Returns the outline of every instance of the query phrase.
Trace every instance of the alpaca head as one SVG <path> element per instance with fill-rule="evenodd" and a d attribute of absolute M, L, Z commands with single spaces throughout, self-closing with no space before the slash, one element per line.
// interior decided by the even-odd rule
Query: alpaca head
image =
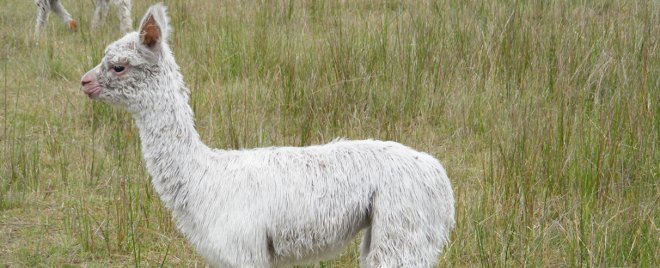
<path fill-rule="evenodd" d="M 82 91 L 92 99 L 96 99 L 126 107 L 132 110 L 144 109 L 146 105 L 165 102 L 174 97 L 187 99 L 187 91 L 183 85 L 182 78 L 167 41 L 170 28 L 165 6 L 157 4 L 149 8 L 142 20 L 138 31 L 129 33 L 120 39 L 110 44 L 106 49 L 101 63 L 86 73 L 81 79 Z"/>

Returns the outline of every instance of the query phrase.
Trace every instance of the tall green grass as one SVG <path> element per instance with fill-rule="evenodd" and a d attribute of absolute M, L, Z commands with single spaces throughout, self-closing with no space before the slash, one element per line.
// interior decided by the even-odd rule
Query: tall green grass
<path fill-rule="evenodd" d="M 208 145 L 224 148 L 318 144 L 340 137 L 396 140 L 439 157 L 450 174 L 457 200 L 457 226 L 441 260 L 441 266 L 629 266 L 652 267 L 659 266 L 660 174 L 660 57 L 658 53 L 660 6 L 656 1 L 253 1 L 176 1 L 167 1 L 174 29 L 170 42 L 190 90 L 199 133 Z M 171 218 L 152 188 L 141 158 L 138 135 L 130 116 L 123 110 L 90 101 L 79 91 L 79 77 L 99 62 L 105 46 L 120 36 L 113 14 L 101 33 L 88 32 L 92 2 L 65 3 L 81 24 L 81 31 L 71 34 L 52 15 L 44 37 L 33 39 L 34 4 L 0 0 L 0 72 L 0 123 L 0 264 L 9 266 L 62 265 L 107 266 L 200 266 L 205 264 L 174 228 Z M 357 267 L 357 241 L 336 259 L 320 263 L 320 267 Z M 137 0 L 133 9 L 136 22 L 150 3 Z"/>

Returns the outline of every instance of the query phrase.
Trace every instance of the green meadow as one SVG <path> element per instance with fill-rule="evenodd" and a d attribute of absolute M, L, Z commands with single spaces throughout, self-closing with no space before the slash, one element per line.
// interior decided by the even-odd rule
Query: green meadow
<path fill-rule="evenodd" d="M 336 138 L 394 140 L 436 156 L 448 171 L 456 197 L 457 224 L 438 267 L 659 267 L 660 259 L 660 1 L 585 1 L 374 1 L 257 1 L 167 0 L 173 31 L 169 41 L 191 94 L 197 129 L 208 146 L 233 149 L 269 146 L 301 146 L 326 143 Z M 79 30 L 71 33 L 53 13 L 42 37 L 33 36 L 36 11 L 33 1 L 0 0 L 0 267 L 76 266 L 89 267 L 126 266 L 204 267 L 205 262 L 178 232 L 152 186 L 141 156 L 139 135 L 130 115 L 122 109 L 91 101 L 80 91 L 80 76 L 100 62 L 105 46 L 122 36 L 114 9 L 99 32 L 89 30 L 95 1 L 62 1 L 79 23 Z M 358 239 L 337 258 L 319 263 L 315 267 L 358 267 Z M 133 0 L 134 28 L 153 1 Z"/>

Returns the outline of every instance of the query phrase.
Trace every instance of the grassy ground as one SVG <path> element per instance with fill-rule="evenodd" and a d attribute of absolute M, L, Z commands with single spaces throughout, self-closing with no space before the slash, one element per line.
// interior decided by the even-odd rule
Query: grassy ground
<path fill-rule="evenodd" d="M 457 226 L 440 266 L 623 266 L 660 267 L 660 75 L 660 4 L 656 1 L 265 1 L 168 1 L 174 29 L 171 43 L 189 88 L 199 133 L 210 146 L 226 148 L 318 144 L 340 137 L 396 140 L 437 156 L 447 168 L 457 197 Z M 120 36 L 114 12 L 100 34 L 89 31 L 93 1 L 64 1 L 82 26 L 78 33 L 67 32 L 57 17 L 51 16 L 44 38 L 32 38 L 35 9 L 31 1 L 0 0 L 0 257 L 0 266 L 205 266 L 203 261 L 174 229 L 170 216 L 153 190 L 141 158 L 137 131 L 127 112 L 88 100 L 80 91 L 79 80 L 83 73 L 98 63 L 106 45 Z M 356 267 L 357 249 L 355 244 L 336 259 L 319 264 L 323 267 Z M 151 1 L 134 1 L 133 14 L 137 21 Z"/>

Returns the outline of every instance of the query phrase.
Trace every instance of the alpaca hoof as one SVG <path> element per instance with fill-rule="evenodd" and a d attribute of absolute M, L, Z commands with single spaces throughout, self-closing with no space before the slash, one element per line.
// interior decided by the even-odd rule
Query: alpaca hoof
<path fill-rule="evenodd" d="M 77 23 L 75 20 L 71 20 L 67 22 L 67 27 L 72 31 L 76 31 L 77 29 L 78 24 Z"/>

